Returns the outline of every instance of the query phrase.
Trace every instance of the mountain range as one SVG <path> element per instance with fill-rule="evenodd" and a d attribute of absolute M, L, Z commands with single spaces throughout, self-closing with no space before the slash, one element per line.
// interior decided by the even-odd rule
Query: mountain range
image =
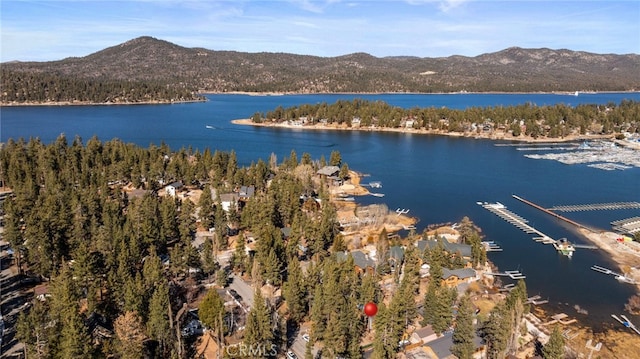
<path fill-rule="evenodd" d="M 457 92 L 461 91 L 480 92 L 636 91 L 640 90 L 640 54 L 599 54 L 562 49 L 556 50 L 546 48 L 528 49 L 514 47 L 473 57 L 457 56 L 426 58 L 404 56 L 379 58 L 365 53 L 356 53 L 334 57 L 323 57 L 282 53 L 252 53 L 229 51 L 217 51 L 201 48 L 188 48 L 155 38 L 143 36 L 83 57 L 75 57 L 49 62 L 8 62 L 1 65 L 9 76 L 22 73 L 37 74 L 51 74 L 61 78 L 69 77 L 94 81 L 129 81 L 163 83 L 203 92 L 229 92 L 233 91 L 315 93 L 340 92 Z"/>

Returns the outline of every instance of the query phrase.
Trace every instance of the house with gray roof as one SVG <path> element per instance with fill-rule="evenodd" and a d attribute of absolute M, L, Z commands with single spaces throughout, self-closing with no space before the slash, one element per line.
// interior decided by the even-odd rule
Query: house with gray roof
<path fill-rule="evenodd" d="M 438 238 L 437 240 L 420 240 L 416 242 L 416 246 L 420 252 L 424 252 L 427 248 L 431 249 L 435 248 L 440 243 L 446 251 L 453 254 L 458 253 L 460 254 L 462 258 L 467 259 L 467 260 L 471 258 L 471 246 L 466 244 L 458 243 L 453 243 L 446 240 L 442 238 Z"/>
<path fill-rule="evenodd" d="M 402 265 L 404 258 L 404 247 L 400 246 L 393 246 L 389 248 L 388 259 L 389 265 L 391 269 L 391 271 L 395 271 L 396 268 L 402 266 Z"/>
<path fill-rule="evenodd" d="M 339 174 L 340 170 L 341 169 L 337 166 L 325 166 L 316 172 L 318 173 L 316 174 L 323 176 L 329 177 L 336 176 Z"/>
<path fill-rule="evenodd" d="M 443 283 L 448 286 L 452 287 L 456 286 L 461 283 L 469 283 L 475 281 L 479 279 L 475 270 L 471 268 L 467 268 L 453 269 L 443 268 Z"/>
<path fill-rule="evenodd" d="M 372 259 L 365 253 L 361 251 L 356 251 L 348 252 L 337 252 L 336 257 L 338 261 L 346 261 L 350 254 L 354 260 L 355 270 L 360 273 L 365 272 L 372 273 L 375 269 L 375 261 Z"/>

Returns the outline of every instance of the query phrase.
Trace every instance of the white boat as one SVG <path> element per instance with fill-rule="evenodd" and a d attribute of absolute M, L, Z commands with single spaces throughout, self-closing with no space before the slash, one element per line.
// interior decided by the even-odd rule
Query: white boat
<path fill-rule="evenodd" d="M 374 181 L 369 183 L 369 186 L 373 188 L 382 188 L 382 183 L 378 181 Z"/>
<path fill-rule="evenodd" d="M 635 280 L 632 278 L 628 277 L 624 275 L 618 275 L 614 277 L 616 278 L 615 279 L 619 280 L 617 281 L 633 284 L 635 284 Z"/>

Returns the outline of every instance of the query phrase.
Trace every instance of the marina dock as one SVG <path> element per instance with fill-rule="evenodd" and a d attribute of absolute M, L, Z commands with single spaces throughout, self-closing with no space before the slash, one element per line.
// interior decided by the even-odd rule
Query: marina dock
<path fill-rule="evenodd" d="M 514 194 L 512 197 L 522 202 L 542 211 L 555 217 L 573 225 L 577 227 L 586 229 L 592 231 L 591 229 L 585 226 L 567 218 L 557 214 L 545 208 L 525 199 Z"/>
<path fill-rule="evenodd" d="M 599 203 L 593 204 L 571 205 L 567 205 L 555 206 L 547 209 L 550 211 L 573 212 L 585 211 L 602 210 L 609 210 L 632 209 L 640 209 L 640 202 L 613 202 L 611 203 Z"/>
<path fill-rule="evenodd" d="M 508 210 L 506 206 L 498 202 L 494 203 L 489 203 L 485 202 L 483 203 L 479 202 L 477 203 L 486 209 L 495 214 L 499 217 L 506 221 L 528 234 L 536 234 L 543 238 L 551 238 L 529 225 L 527 220 L 520 216 Z"/>
<path fill-rule="evenodd" d="M 480 202 L 476 203 L 528 234 L 535 234 L 534 240 L 543 244 L 551 244 L 559 253 L 571 258 L 576 248 L 591 249 L 598 249 L 597 247 L 592 245 L 574 244 L 570 243 L 565 237 L 558 240 L 554 239 L 540 231 L 529 225 L 527 220 L 520 216 L 510 211 L 502 204 L 498 202 L 494 203 Z M 517 196 L 513 195 L 514 198 L 557 216 L 556 214 L 536 205 Z M 562 217 L 562 219 L 569 220 Z"/>
<path fill-rule="evenodd" d="M 612 228 L 615 232 L 616 231 L 623 233 L 627 233 L 634 234 L 640 232 L 640 217 L 633 217 L 624 219 L 611 222 Z"/>

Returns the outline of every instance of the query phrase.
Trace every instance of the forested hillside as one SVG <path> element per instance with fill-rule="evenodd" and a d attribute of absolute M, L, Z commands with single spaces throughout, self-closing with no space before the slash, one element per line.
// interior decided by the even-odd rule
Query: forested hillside
<path fill-rule="evenodd" d="M 160 83 L 175 91 L 228 92 L 232 91 L 314 93 L 345 92 L 368 93 L 397 92 L 419 92 L 423 93 L 468 91 L 483 92 L 624 91 L 637 91 L 640 87 L 640 54 L 597 54 L 566 50 L 509 48 L 495 53 L 483 54 L 475 57 L 453 56 L 441 58 L 395 57 L 378 58 L 365 53 L 357 53 L 334 57 L 322 57 L 281 53 L 247 53 L 184 47 L 150 37 L 140 37 L 84 57 L 48 62 L 19 62 L 3 63 L 2 101 L 42 101 L 43 95 L 28 82 L 20 80 L 34 75 L 38 81 L 53 78 L 57 81 L 115 83 L 130 81 L 152 87 Z M 160 93 L 155 90 L 143 93 L 165 99 L 187 97 Z M 124 96 L 120 91 L 106 96 L 98 96 L 92 99 L 101 103 L 110 97 Z M 80 86 L 65 97 L 85 96 Z M 49 85 L 50 90 L 62 85 Z M 135 98 L 144 96 L 128 93 Z"/>
<path fill-rule="evenodd" d="M 3 103 L 12 103 L 16 104 L 29 103 L 102 103 L 106 104 L 137 103 L 164 103 L 194 101 L 203 101 L 204 98 L 183 87 L 157 81 L 129 81 L 122 79 L 98 78 L 82 78 L 75 76 L 67 76 L 43 72 L 13 72 L 3 68 L 0 72 L 0 85 L 2 89 L 1 98 Z"/>

